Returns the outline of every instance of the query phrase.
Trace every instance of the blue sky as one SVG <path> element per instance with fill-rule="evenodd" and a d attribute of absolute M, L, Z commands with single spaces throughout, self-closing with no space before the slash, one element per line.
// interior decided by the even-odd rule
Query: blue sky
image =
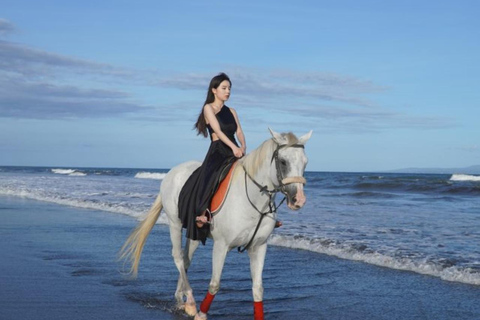
<path fill-rule="evenodd" d="M 306 149 L 309 159 L 308 171 L 376 171 L 410 167 L 461 167 L 480 164 L 480 63 L 480 24 L 477 14 L 480 10 L 478 1 L 244 1 L 4 1 L 0 1 L 0 165 L 14 165 L 167 168 L 190 159 L 202 160 L 210 141 L 197 136 L 192 128 L 204 100 L 209 80 L 219 72 L 226 72 L 233 79 L 232 96 L 227 104 L 238 111 L 250 151 L 269 137 L 268 127 L 281 132 L 292 131 L 298 135 L 314 130 Z"/>

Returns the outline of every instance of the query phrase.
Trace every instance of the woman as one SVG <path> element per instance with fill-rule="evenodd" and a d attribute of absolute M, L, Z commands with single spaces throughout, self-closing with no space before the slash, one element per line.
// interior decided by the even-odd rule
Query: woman
<path fill-rule="evenodd" d="M 246 142 L 236 111 L 223 104 L 230 98 L 231 82 L 226 73 L 220 73 L 211 80 L 208 90 L 206 99 L 195 126 L 198 133 L 206 137 L 210 134 L 211 144 L 206 156 L 201 166 L 193 172 L 182 188 L 179 199 L 179 217 L 182 221 L 183 227 L 187 229 L 187 238 L 194 240 L 200 240 L 204 245 L 208 235 L 209 229 L 210 215 L 208 210 L 211 199 L 215 192 L 221 179 L 227 174 L 231 166 L 237 158 L 241 158 L 246 153 Z M 235 134 L 240 142 L 240 147 L 235 139 Z"/>

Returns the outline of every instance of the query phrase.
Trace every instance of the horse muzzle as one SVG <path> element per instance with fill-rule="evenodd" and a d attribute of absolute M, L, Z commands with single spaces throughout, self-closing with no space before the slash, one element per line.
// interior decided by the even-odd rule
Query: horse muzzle
<path fill-rule="evenodd" d="M 286 187 L 284 188 L 287 199 L 287 206 L 292 210 L 297 210 L 303 207 L 306 202 L 306 198 L 303 190 L 303 186 L 306 182 L 304 177 L 297 176 L 295 177 L 288 177 L 282 180 L 282 185 Z"/>
<path fill-rule="evenodd" d="M 303 192 L 303 190 L 299 190 L 296 194 L 292 199 L 291 201 L 287 201 L 287 206 L 292 210 L 298 210 L 303 207 L 306 202 L 306 198 Z"/>

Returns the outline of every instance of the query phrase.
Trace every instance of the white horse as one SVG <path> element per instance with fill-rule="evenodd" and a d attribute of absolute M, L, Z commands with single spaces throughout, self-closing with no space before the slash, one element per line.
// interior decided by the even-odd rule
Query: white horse
<path fill-rule="evenodd" d="M 175 295 L 177 306 L 196 319 L 205 319 L 215 294 L 219 291 L 221 275 L 227 253 L 234 248 L 243 246 L 248 252 L 251 270 L 255 320 L 263 320 L 263 292 L 262 275 L 267 245 L 267 239 L 274 229 L 276 219 L 275 196 L 277 192 L 284 193 L 288 207 L 293 210 L 298 210 L 303 206 L 306 200 L 302 187 L 306 182 L 303 176 L 307 161 L 304 146 L 313 131 L 299 138 L 291 133 L 277 133 L 269 129 L 272 135 L 271 139 L 267 140 L 258 148 L 240 160 L 234 171 L 229 192 L 219 212 L 213 218 L 210 235 L 214 242 L 213 249 L 212 275 L 207 294 L 201 305 L 198 314 L 192 290 L 187 275 L 188 270 L 194 253 L 200 242 L 187 239 L 184 251 L 182 249 L 182 223 L 178 216 L 178 201 L 180 192 L 185 182 L 200 163 L 196 162 L 183 163 L 171 169 L 162 182 L 159 195 L 145 218 L 131 234 L 122 248 L 120 257 L 128 259 L 131 263 L 131 273 L 136 277 L 141 254 L 148 235 L 156 222 L 163 207 L 168 216 L 174 262 L 180 274 Z"/>

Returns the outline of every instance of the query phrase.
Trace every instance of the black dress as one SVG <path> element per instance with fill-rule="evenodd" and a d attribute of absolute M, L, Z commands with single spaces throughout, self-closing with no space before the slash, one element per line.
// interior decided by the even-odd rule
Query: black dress
<path fill-rule="evenodd" d="M 178 206 L 179 210 L 179 218 L 181 219 L 183 226 L 187 230 L 186 234 L 187 238 L 194 240 L 200 240 L 204 245 L 209 232 L 209 225 L 207 224 L 201 228 L 197 228 L 196 223 L 196 217 L 202 214 L 210 205 L 211 200 L 220 182 L 226 174 L 236 159 L 230 147 L 220 140 L 216 140 L 211 142 L 208 152 L 201 166 L 193 172 L 183 187 L 180 193 Z M 234 144 L 238 146 L 234 136 L 237 129 L 237 125 L 234 117 L 231 111 L 226 105 L 215 115 L 222 131 Z M 207 125 L 211 140 L 213 131 L 211 127 Z"/>

